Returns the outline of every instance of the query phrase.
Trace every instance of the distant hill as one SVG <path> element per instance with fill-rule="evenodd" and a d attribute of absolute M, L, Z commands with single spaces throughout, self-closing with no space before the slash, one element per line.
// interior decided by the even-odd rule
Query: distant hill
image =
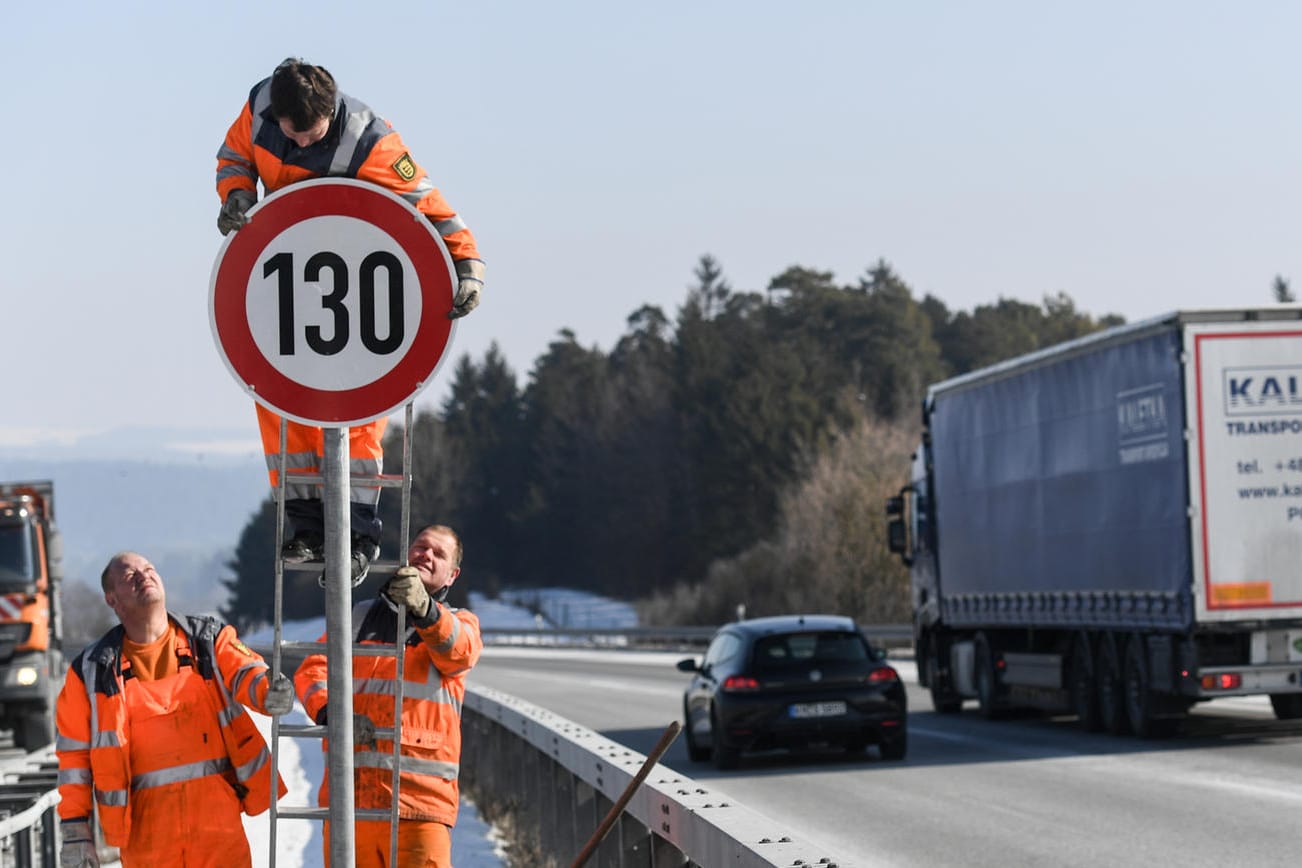
<path fill-rule="evenodd" d="M 177 449 L 153 448 L 139 438 L 107 437 L 116 449 L 104 450 L 105 439 L 98 440 L 99 449 L 65 445 L 47 451 L 50 457 L 35 457 L 36 446 L 0 449 L 0 480 L 51 479 L 56 485 L 56 523 L 63 535 L 66 572 L 70 580 L 80 580 L 98 590 L 100 570 L 111 555 L 123 549 L 135 549 L 153 560 L 167 584 L 170 609 L 185 611 L 213 611 L 225 603 L 226 591 L 218 582 L 228 574 L 222 564 L 231 557 L 243 526 L 269 492 L 263 457 L 245 433 L 244 449 L 189 453 Z M 142 453 L 160 456 L 155 460 L 144 460 Z"/>

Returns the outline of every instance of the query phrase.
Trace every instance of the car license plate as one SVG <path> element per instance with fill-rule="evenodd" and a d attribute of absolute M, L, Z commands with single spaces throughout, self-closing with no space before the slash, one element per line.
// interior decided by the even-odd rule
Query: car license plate
<path fill-rule="evenodd" d="M 809 718 L 828 717 L 844 715 L 848 709 L 844 701 L 828 701 L 826 702 L 806 703 L 794 704 L 790 706 L 789 713 L 792 718 Z"/>

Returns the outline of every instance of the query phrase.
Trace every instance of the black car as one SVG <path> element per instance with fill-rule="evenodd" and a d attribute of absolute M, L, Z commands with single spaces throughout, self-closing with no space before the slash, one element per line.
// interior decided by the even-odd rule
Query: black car
<path fill-rule="evenodd" d="M 727 624 L 714 635 L 700 664 L 693 657 L 679 661 L 677 669 L 695 674 L 684 694 L 684 733 L 690 759 L 699 762 L 712 758 L 720 769 L 736 768 L 743 752 L 838 745 L 855 752 L 876 744 L 883 759 L 902 760 L 907 752 L 906 692 L 896 670 L 884 662 L 885 652 L 871 644 L 851 618 L 826 615 L 794 615 L 753 619 Z"/>

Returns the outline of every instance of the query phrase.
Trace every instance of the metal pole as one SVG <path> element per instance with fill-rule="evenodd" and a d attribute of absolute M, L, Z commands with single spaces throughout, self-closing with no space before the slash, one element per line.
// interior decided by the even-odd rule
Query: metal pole
<path fill-rule="evenodd" d="M 354 780 L 351 592 L 350 475 L 347 428 L 324 428 L 324 504 L 328 714 L 329 745 L 327 758 L 329 787 L 330 861 L 335 867 L 355 865 L 354 816 Z"/>

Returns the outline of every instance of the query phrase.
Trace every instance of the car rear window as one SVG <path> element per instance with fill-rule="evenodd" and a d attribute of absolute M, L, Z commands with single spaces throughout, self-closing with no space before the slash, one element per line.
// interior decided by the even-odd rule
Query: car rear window
<path fill-rule="evenodd" d="M 865 661 L 870 659 L 867 644 L 858 634 L 840 631 L 823 631 L 773 635 L 761 637 L 756 641 L 754 659 L 755 666 L 760 669 L 771 669 L 841 662 Z"/>

